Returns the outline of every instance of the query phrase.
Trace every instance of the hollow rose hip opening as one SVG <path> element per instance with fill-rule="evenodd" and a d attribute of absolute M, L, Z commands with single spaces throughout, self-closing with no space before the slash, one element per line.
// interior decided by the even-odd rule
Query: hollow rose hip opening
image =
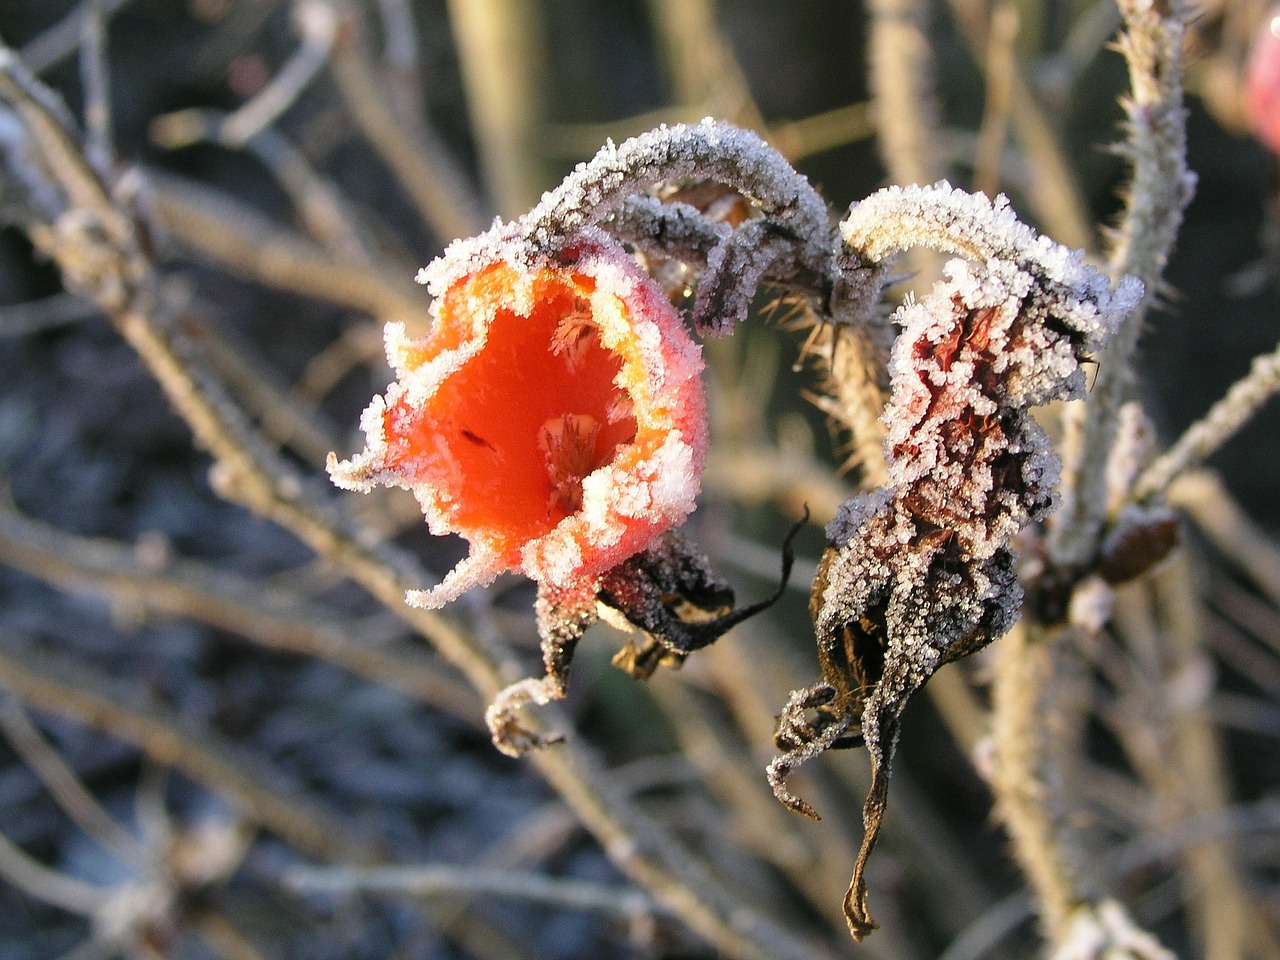
<path fill-rule="evenodd" d="M 666 297 L 619 246 L 604 244 L 581 251 L 573 264 L 525 264 L 492 258 L 480 263 L 441 261 L 427 272 L 436 294 L 433 331 L 421 341 L 408 340 L 399 325 L 388 325 L 386 347 L 398 380 L 364 414 L 368 449 L 346 462 L 329 464 L 336 482 L 359 490 L 380 483 L 403 486 L 415 492 L 434 533 L 458 533 L 470 541 L 471 553 L 438 588 L 412 598 L 433 607 L 505 570 L 520 569 L 542 584 L 559 588 L 593 588 L 596 577 L 636 553 L 693 509 L 706 438 L 700 354 Z"/>

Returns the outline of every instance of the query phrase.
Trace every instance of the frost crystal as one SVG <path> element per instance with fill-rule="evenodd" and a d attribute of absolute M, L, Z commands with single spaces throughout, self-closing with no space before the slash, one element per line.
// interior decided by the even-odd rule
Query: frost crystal
<path fill-rule="evenodd" d="M 942 185 L 934 188 L 891 188 L 856 206 L 841 231 L 867 262 L 878 262 L 904 246 L 922 243 L 975 257 L 975 262 L 952 261 L 927 299 L 904 304 L 894 317 L 902 328 L 891 358 L 892 394 L 884 414 L 889 480 L 884 488 L 846 503 L 828 528 L 829 545 L 810 603 L 818 637 L 822 682 L 793 696 L 780 718 L 777 742 L 784 751 L 769 770 L 779 800 L 810 816 L 813 810 L 787 790 L 784 777 L 793 767 L 824 749 L 864 741 L 872 760 L 873 782 L 864 810 L 866 832 L 844 908 L 856 940 L 875 926 L 867 909 L 863 874 L 884 810 L 900 715 L 909 697 L 942 665 L 984 647 L 1011 627 L 1022 602 L 1009 541 L 1027 524 L 1043 519 L 1052 509 L 1059 464 L 1042 430 L 1026 411 L 1030 405 L 1080 396 L 1085 386 L 1081 363 L 1099 351 L 1137 297 L 1132 283 L 1115 290 L 1077 255 L 1039 236 L 1016 220 L 1003 201 L 993 204 Z"/>

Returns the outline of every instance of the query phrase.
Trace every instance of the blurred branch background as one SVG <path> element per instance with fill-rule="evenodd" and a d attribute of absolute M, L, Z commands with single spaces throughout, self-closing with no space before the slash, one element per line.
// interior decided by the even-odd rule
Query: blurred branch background
<path fill-rule="evenodd" d="M 0 6 L 0 37 L 85 127 L 85 169 L 109 182 L 136 165 L 107 204 L 134 203 L 138 286 L 159 305 L 150 355 L 122 309 L 64 288 L 57 268 L 19 228 L 0 233 L 0 952 L 11 957 L 333 958 L 835 956 L 850 952 L 838 904 L 859 839 L 866 758 L 851 751 L 805 769 L 802 787 L 825 817 L 813 825 L 778 806 L 764 781 L 775 712 L 815 669 L 805 598 L 827 519 L 864 477 L 821 411 L 788 307 L 760 297 L 760 321 L 706 347 L 715 423 L 697 535 L 747 600 L 769 592 L 784 531 L 809 506 L 794 595 L 671 673 L 640 686 L 607 663 L 618 642 L 600 627 L 588 639 L 566 709 L 574 744 L 538 763 L 509 761 L 491 748 L 481 718 L 485 697 L 537 660 L 528 585 L 510 578 L 439 617 L 407 618 L 394 604 L 405 579 L 447 572 L 461 548 L 428 537 L 411 497 L 381 494 L 341 502 L 362 533 L 346 542 L 307 498 L 328 450 L 353 451 L 359 411 L 385 384 L 380 325 L 396 318 L 421 331 L 428 301 L 411 277 L 450 240 L 522 211 L 605 140 L 708 114 L 760 130 L 841 210 L 885 183 L 937 180 L 1009 194 L 1021 216 L 1061 242 L 1094 249 L 1118 211 L 1125 164 L 1113 154 L 1127 82 L 1111 3 L 702 0 L 10 0 Z M 1200 471 L 1174 480 L 1168 498 L 1184 515 L 1184 548 L 1153 575 L 1118 592 L 1114 620 L 1058 667 L 1062 781 L 1044 804 L 1070 823 L 1089 893 L 1116 897 L 1178 954 L 1225 960 L 1280 957 L 1280 702 L 1280 416 L 1273 402 Z M 1200 182 L 1139 348 L 1139 399 L 1168 446 L 1277 342 L 1276 160 L 1244 129 L 1240 79 L 1265 3 L 1202 3 L 1189 59 L 1189 162 Z M 1022 957 L 1037 950 L 1036 909 L 991 809 L 988 657 L 944 669 L 908 714 L 885 834 L 872 866 L 881 930 L 855 949 L 873 957 Z M 223 399 L 182 419 L 151 374 L 170 350 Z M 0 147 L 18 149 L 17 121 L 0 111 Z M 922 256 L 909 262 L 918 290 L 939 265 Z M 0 180 L 0 207 L 19 192 Z"/>

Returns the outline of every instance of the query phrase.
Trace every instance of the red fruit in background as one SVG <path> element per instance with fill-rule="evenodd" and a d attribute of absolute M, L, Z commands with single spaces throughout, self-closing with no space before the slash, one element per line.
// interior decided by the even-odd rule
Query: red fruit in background
<path fill-rule="evenodd" d="M 1274 153 L 1280 154 L 1280 7 L 1275 7 L 1269 14 L 1259 30 L 1248 66 L 1245 81 L 1245 108 L 1253 133 Z"/>

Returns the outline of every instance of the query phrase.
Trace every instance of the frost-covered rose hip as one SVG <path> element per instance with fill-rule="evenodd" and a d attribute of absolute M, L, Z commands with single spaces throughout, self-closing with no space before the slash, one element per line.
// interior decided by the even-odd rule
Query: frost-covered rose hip
<path fill-rule="evenodd" d="M 593 231 L 552 259 L 493 244 L 461 243 L 423 272 L 434 295 L 433 328 L 421 341 L 407 338 L 402 325 L 389 324 L 386 335 L 388 357 L 398 379 L 364 413 L 367 449 L 346 462 L 330 459 L 329 471 L 338 485 L 362 491 L 377 483 L 403 487 L 416 493 L 433 534 L 461 534 L 470 544 L 470 554 L 435 589 L 409 594 L 410 602 L 434 608 L 508 570 L 520 570 L 547 589 L 593 596 L 599 576 L 638 553 L 694 509 L 706 441 L 701 355 L 666 296 L 617 243 Z"/>

